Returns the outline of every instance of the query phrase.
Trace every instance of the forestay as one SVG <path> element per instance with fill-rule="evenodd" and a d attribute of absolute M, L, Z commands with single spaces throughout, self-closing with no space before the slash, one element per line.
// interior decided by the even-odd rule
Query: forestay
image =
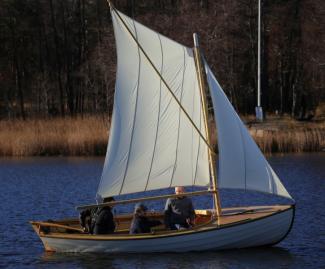
<path fill-rule="evenodd" d="M 183 46 L 149 29 L 116 10 L 111 10 L 115 35 L 118 61 L 113 113 L 108 147 L 101 180 L 97 193 L 98 197 L 105 197 L 170 187 L 180 185 L 209 186 L 209 180 L 208 150 L 206 145 L 168 90 L 159 76 L 141 51 L 130 33 L 134 35 L 144 50 L 202 134 L 206 137 L 200 95 L 192 49 Z"/>
<path fill-rule="evenodd" d="M 205 64 L 206 72 L 214 109 L 218 137 L 219 159 L 219 163 L 218 184 L 219 188 L 231 188 L 253 190 L 274 194 L 293 199 L 282 184 L 280 180 L 263 155 L 246 128 L 226 96 L 206 62 Z"/>

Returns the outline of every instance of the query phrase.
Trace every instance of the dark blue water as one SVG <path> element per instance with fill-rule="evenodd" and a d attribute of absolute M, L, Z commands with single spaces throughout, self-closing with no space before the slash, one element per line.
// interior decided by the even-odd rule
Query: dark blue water
<path fill-rule="evenodd" d="M 286 239 L 275 247 L 213 252 L 179 254 L 139 255 L 79 254 L 48 254 L 44 252 L 42 244 L 28 223 L 29 220 L 45 220 L 77 216 L 77 212 L 73 209 L 76 205 L 93 203 L 101 172 L 103 162 L 103 158 L 36 158 L 14 159 L 0 159 L 0 268 L 178 268 L 325 268 L 325 199 L 324 195 L 325 187 L 325 153 L 309 154 L 276 156 L 269 158 L 270 162 L 297 203 L 296 217 L 292 231 Z M 222 207 L 229 206 L 283 202 L 283 200 L 260 194 L 252 194 L 241 192 L 221 191 Z M 211 207 L 211 199 L 207 197 L 194 198 L 194 203 L 197 208 Z M 151 208 L 159 211 L 163 206 L 163 201 L 147 204 Z M 117 213 L 126 212 L 132 210 L 132 205 L 116 208 Z"/>

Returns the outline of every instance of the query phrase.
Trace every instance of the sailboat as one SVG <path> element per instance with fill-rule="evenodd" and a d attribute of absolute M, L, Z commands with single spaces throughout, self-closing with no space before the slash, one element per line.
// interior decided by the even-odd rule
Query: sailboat
<path fill-rule="evenodd" d="M 67 252 L 95 252 L 130 253 L 204 251 L 274 245 L 284 239 L 292 228 L 295 212 L 295 202 L 257 146 L 219 84 L 208 64 L 201 54 L 197 35 L 194 33 L 194 48 L 188 48 L 150 29 L 119 11 L 110 2 L 110 7 L 115 36 L 118 59 L 114 103 L 108 146 L 103 170 L 96 197 L 97 204 L 76 207 L 77 210 L 162 199 L 180 196 L 175 194 L 136 198 L 126 200 L 118 199 L 121 195 L 146 192 L 180 186 L 190 186 L 201 187 L 200 191 L 187 192 L 186 196 L 209 195 L 213 196 L 213 208 L 196 210 L 195 226 L 185 230 L 167 230 L 163 226 L 154 228 L 151 233 L 131 235 L 129 230 L 132 214 L 115 215 L 116 230 L 113 234 L 95 235 L 84 233 L 80 226 L 78 219 L 66 219 L 48 222 L 44 221 L 31 221 L 32 226 L 42 241 L 46 251 Z M 247 206 L 228 208 L 222 208 L 218 191 L 224 188 L 256 191 L 287 198 L 288 203 L 283 205 L 261 206 Z M 217 156 L 212 146 L 208 120 L 206 90 L 209 90 L 213 105 L 219 153 Z M 152 218 L 163 220 L 163 212 L 149 212 Z M 112 196 L 116 198 L 114 202 L 102 203 L 103 199 Z M 218 174 L 216 170 L 216 160 L 218 156 Z"/>

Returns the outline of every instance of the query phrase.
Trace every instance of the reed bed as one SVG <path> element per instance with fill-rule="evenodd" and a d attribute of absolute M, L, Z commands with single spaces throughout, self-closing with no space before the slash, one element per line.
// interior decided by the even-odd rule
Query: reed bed
<path fill-rule="evenodd" d="M 100 156 L 105 155 L 107 144 L 109 125 L 109 119 L 105 116 L 87 116 L 87 117 L 43 119 L 32 119 L 24 121 L 19 120 L 5 121 L 0 121 L 0 156 L 50 156 L 54 155 L 73 156 Z M 249 131 L 264 153 L 287 152 L 301 152 L 320 151 L 325 150 L 325 122 L 297 122 L 293 120 L 280 118 L 282 119 L 269 119 L 264 123 L 247 123 Z M 217 145 L 216 132 L 213 122 L 210 120 L 212 144 Z"/>
<path fill-rule="evenodd" d="M 254 139 L 257 143 L 262 151 L 269 154 L 279 152 L 283 153 L 290 152 L 312 152 L 325 150 L 325 127 L 323 123 L 323 126 L 314 128 L 297 129 L 293 128 L 285 130 L 266 130 L 254 128 L 250 128 L 250 132 Z"/>
<path fill-rule="evenodd" d="M 54 155 L 87 156 L 104 155 L 106 151 L 108 133 L 109 125 L 109 121 L 107 117 L 102 117 L 88 116 L 81 118 L 68 118 L 42 119 L 35 119 L 23 121 L 19 120 L 9 121 L 0 121 L 0 156 L 45 156 Z"/>
<path fill-rule="evenodd" d="M 253 121 L 255 117 L 242 117 L 246 123 L 246 125 L 251 135 L 262 151 L 267 154 L 278 153 L 287 153 L 314 152 L 325 151 L 325 121 L 311 122 L 300 122 L 287 117 L 269 117 L 269 119 L 262 123 L 257 123 Z M 216 130 L 212 121 L 210 121 L 212 142 L 218 152 Z"/>

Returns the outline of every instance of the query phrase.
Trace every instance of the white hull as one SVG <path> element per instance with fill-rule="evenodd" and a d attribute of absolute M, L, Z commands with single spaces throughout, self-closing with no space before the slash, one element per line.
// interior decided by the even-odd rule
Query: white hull
<path fill-rule="evenodd" d="M 103 236 L 94 236 L 83 239 L 82 236 L 75 238 L 62 238 L 54 236 L 40 236 L 46 249 L 59 252 L 105 252 L 128 253 L 170 252 L 182 252 L 195 251 L 218 250 L 252 247 L 275 244 L 282 240 L 287 235 L 291 228 L 294 216 L 294 206 L 285 211 L 282 211 L 266 217 L 243 223 L 236 223 L 218 228 L 214 225 L 193 232 L 182 233 L 180 232 L 168 235 L 160 236 L 141 236 L 135 239 L 107 239 Z"/>

